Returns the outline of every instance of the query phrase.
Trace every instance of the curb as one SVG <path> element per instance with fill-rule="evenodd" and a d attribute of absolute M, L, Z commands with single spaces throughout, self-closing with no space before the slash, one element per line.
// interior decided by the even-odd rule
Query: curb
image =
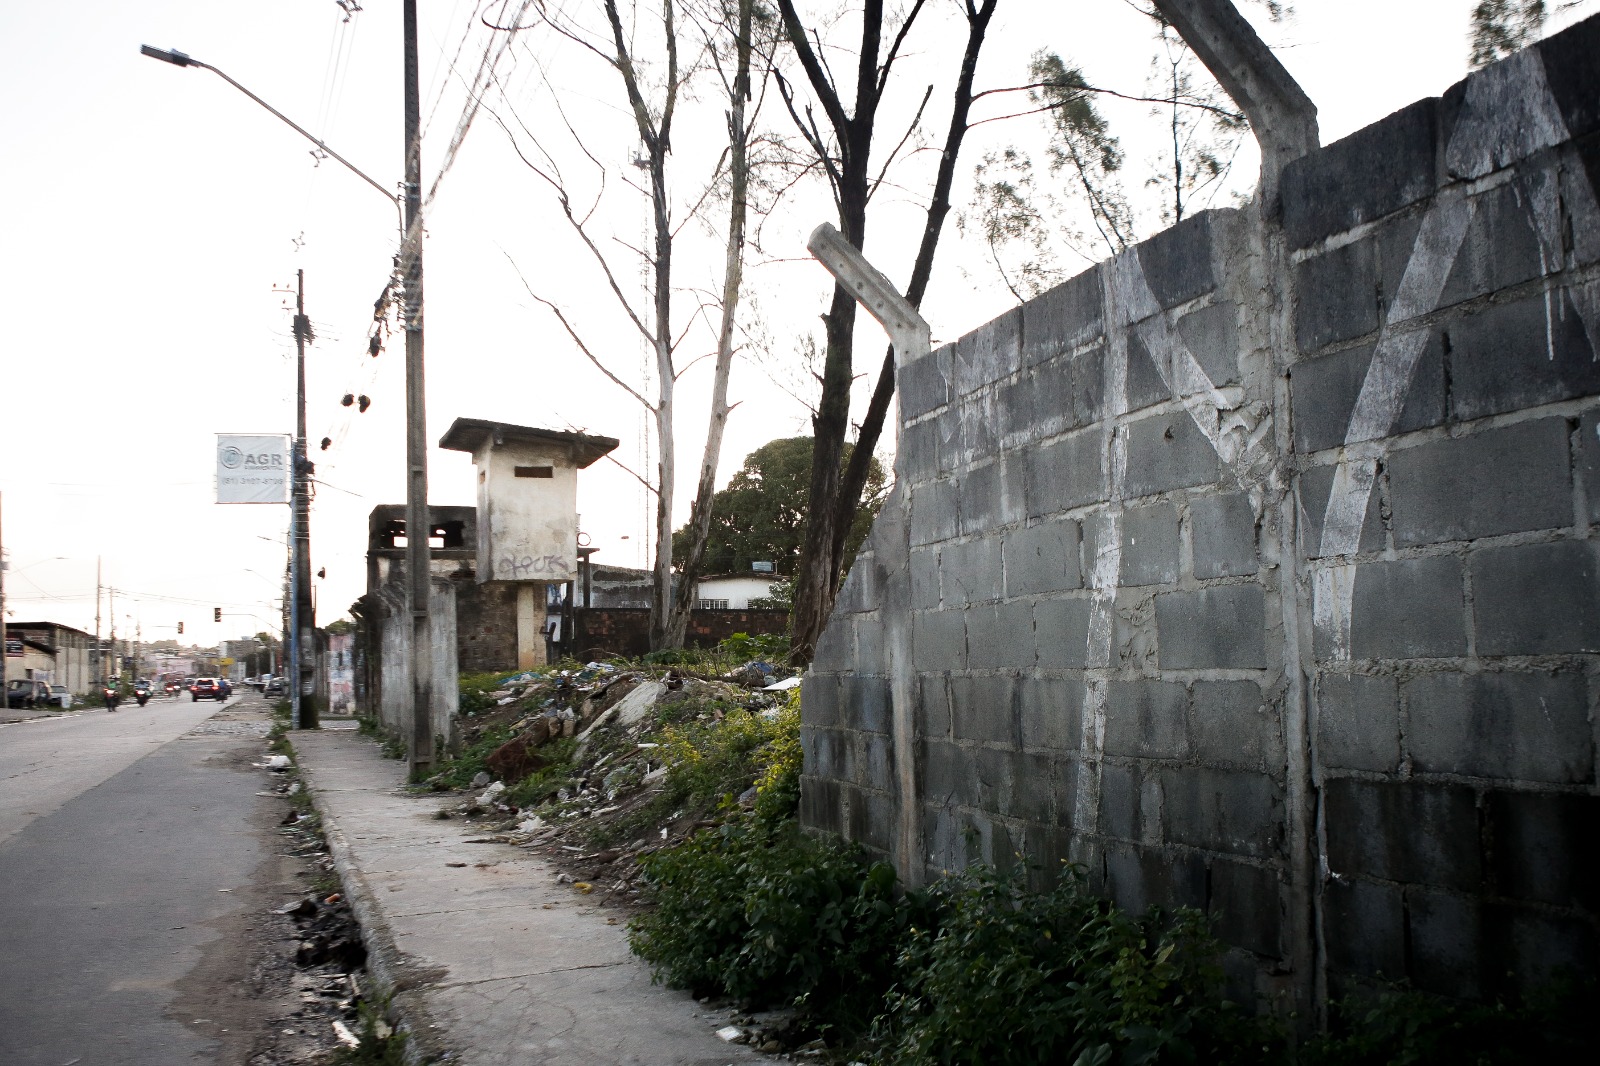
<path fill-rule="evenodd" d="M 399 949 L 366 878 L 351 857 L 349 846 L 338 825 L 326 813 L 315 784 L 315 771 L 301 764 L 295 752 L 294 762 L 320 820 L 322 832 L 368 952 L 367 967 L 380 995 L 387 999 L 386 1017 L 392 1026 L 408 1035 L 403 1059 L 407 1066 L 429 1066 L 456 1061 L 456 1053 L 445 1045 L 440 1028 L 434 1023 L 415 974 L 416 964 Z"/>

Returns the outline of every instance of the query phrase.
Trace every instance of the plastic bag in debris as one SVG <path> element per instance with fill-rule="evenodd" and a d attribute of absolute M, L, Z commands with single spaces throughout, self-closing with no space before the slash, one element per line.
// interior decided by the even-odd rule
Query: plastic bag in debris
<path fill-rule="evenodd" d="M 764 686 L 761 691 L 787 691 L 800 686 L 802 682 L 798 675 Z"/>

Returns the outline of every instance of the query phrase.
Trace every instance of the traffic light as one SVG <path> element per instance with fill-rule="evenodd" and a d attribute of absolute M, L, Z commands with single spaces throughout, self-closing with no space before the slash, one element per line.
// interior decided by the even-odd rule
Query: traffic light
<path fill-rule="evenodd" d="M 184 633 L 184 623 L 181 621 L 177 623 L 177 632 L 180 636 Z"/>
<path fill-rule="evenodd" d="M 220 607 L 214 607 L 214 622 L 220 622 L 222 618 L 222 612 Z"/>

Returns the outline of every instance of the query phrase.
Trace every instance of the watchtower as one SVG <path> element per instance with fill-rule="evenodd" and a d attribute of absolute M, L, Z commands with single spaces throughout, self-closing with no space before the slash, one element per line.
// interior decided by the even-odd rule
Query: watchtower
<path fill-rule="evenodd" d="M 476 576 L 478 580 L 517 583 L 518 664 L 521 669 L 543 664 L 545 658 L 544 625 L 546 586 L 574 580 L 578 576 L 576 474 L 617 447 L 617 439 L 459 417 L 440 440 L 440 448 L 471 453 L 477 471 Z"/>

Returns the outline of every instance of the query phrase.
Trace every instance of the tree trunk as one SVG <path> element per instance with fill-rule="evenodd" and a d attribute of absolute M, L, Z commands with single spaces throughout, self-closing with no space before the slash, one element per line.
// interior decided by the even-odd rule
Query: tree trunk
<path fill-rule="evenodd" d="M 666 199 L 665 142 L 659 140 L 649 148 L 655 242 L 655 261 L 653 265 L 656 372 L 659 380 L 656 419 L 658 442 L 658 486 L 656 516 L 656 543 L 650 623 L 650 644 L 653 651 L 669 647 L 669 618 L 672 608 L 672 505 L 675 489 L 674 398 L 675 382 L 670 333 L 672 232 Z"/>
<path fill-rule="evenodd" d="M 905 298 L 916 309 L 925 295 L 944 220 L 950 208 L 950 194 L 956 165 L 968 126 L 976 65 L 997 0 L 985 0 L 980 8 L 968 7 L 969 33 L 954 95 L 953 107 L 919 250 Z M 835 507 L 832 570 L 829 587 L 829 601 L 824 616 L 829 615 L 843 575 L 845 547 L 853 525 L 895 387 L 895 355 L 892 345 L 887 351 L 848 466 L 842 479 Z"/>
<path fill-rule="evenodd" d="M 791 660 L 799 665 L 809 662 L 832 605 L 834 524 L 841 476 L 841 461 L 849 420 L 849 396 L 853 375 L 853 331 L 857 307 L 854 295 L 837 285 L 825 321 L 826 347 L 821 396 L 813 423 L 814 448 L 806 534 L 796 572 L 794 607 L 791 616 Z M 810 50 L 791 0 L 779 0 L 788 35 L 834 127 L 840 153 L 836 193 L 841 233 L 853 247 L 862 248 L 871 180 L 868 165 L 881 89 L 878 62 L 882 44 L 883 0 L 866 0 L 863 9 L 854 116 L 846 117 L 826 73 Z"/>
<path fill-rule="evenodd" d="M 659 117 L 652 114 L 643 97 L 615 0 L 605 0 L 605 10 L 612 30 L 618 72 L 622 76 L 639 136 L 645 151 L 649 175 L 654 239 L 652 320 L 649 328 L 658 379 L 658 397 L 655 411 L 658 451 L 656 538 L 650 621 L 650 644 L 653 651 L 666 646 L 672 593 L 671 515 L 675 484 L 674 407 L 675 378 L 671 321 L 672 234 L 666 175 L 666 158 L 670 150 L 672 124 L 678 87 L 677 47 L 673 0 L 663 0 L 662 14 L 667 64 L 664 97 Z"/>
<path fill-rule="evenodd" d="M 729 116 L 730 188 L 729 224 L 726 248 L 720 325 L 707 436 L 689 526 L 689 541 L 678 579 L 676 597 L 669 619 L 665 647 L 683 647 L 710 528 L 716 476 L 729 409 L 727 398 L 741 288 L 748 196 L 748 137 L 745 107 L 750 94 L 751 40 L 754 0 L 738 0 L 739 21 L 736 42 L 736 72 L 731 92 Z"/>

